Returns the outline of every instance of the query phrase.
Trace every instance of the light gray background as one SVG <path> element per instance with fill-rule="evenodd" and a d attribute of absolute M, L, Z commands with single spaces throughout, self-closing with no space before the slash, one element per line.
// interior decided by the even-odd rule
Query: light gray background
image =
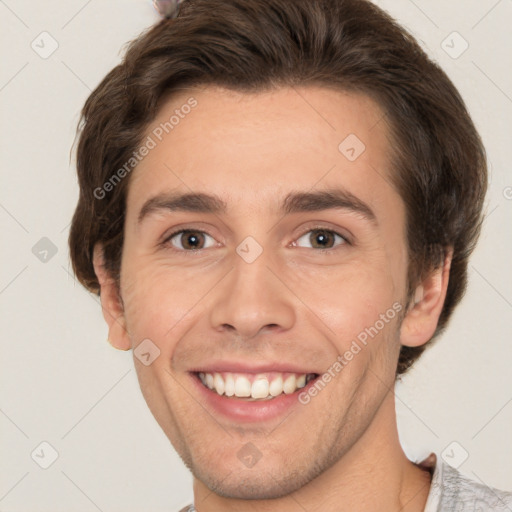
<path fill-rule="evenodd" d="M 1 345 L 0 404 L 0 512 L 174 511 L 192 500 L 191 477 L 144 403 L 133 368 L 132 353 L 114 350 L 106 341 L 107 333 L 97 298 L 84 291 L 71 275 L 67 247 L 68 230 L 77 197 L 76 177 L 70 153 L 80 109 L 89 94 L 110 69 L 120 61 L 122 45 L 159 19 L 149 0 L 47 0 L 41 3 L 27 0 L 0 0 L 1 45 L 0 96 L 2 121 L 0 134 L 1 156 L 0 220 L 2 231 L 2 256 L 0 268 Z M 396 388 L 400 438 L 409 457 L 416 461 L 435 450 L 472 479 L 512 491 L 512 343 L 510 332 L 512 321 L 512 172 L 512 147 L 511 0 L 383 0 L 377 2 L 413 32 L 430 55 L 446 70 L 465 100 L 487 148 L 491 173 L 486 222 L 480 244 L 471 262 L 469 291 L 446 333 Z M 49 58 L 42 58 L 30 45 L 42 52 L 51 49 L 51 40 L 40 33 L 47 31 L 59 46 Z M 60 455 L 51 466 L 44 470 L 39 465 L 51 462 L 51 449 L 41 442 L 47 441 Z M 47 241 L 39 242 L 46 236 L 58 251 L 53 255 Z M 470 46 L 456 59 L 464 43 L 455 30 Z"/>

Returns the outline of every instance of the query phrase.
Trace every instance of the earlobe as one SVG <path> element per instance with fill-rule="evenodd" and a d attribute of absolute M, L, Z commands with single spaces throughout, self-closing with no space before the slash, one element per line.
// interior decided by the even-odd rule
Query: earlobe
<path fill-rule="evenodd" d="M 443 265 L 431 272 L 417 287 L 415 292 L 414 299 L 401 325 L 400 340 L 402 345 L 413 347 L 422 345 L 431 339 L 434 334 L 437 327 L 439 318 L 445 301 L 449 279 L 449 275 L 453 251 L 449 250 L 446 254 Z"/>
<path fill-rule="evenodd" d="M 107 322 L 109 331 L 108 338 L 109 343 L 114 347 L 120 350 L 129 350 L 132 346 L 127 332 L 123 306 L 119 294 L 118 286 L 114 278 L 110 276 L 104 265 L 103 247 L 99 242 L 94 246 L 93 257 L 93 261 L 94 269 L 100 285 L 100 294 L 102 310 L 105 321 Z"/>

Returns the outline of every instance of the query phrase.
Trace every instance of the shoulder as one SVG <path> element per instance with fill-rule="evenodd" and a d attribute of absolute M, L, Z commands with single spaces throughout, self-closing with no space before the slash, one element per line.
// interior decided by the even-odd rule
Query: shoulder
<path fill-rule="evenodd" d="M 456 469 L 447 464 L 440 457 L 436 462 L 430 490 L 426 505 L 425 512 L 480 512 L 497 511 L 512 512 L 512 492 L 493 488 L 465 476 Z"/>

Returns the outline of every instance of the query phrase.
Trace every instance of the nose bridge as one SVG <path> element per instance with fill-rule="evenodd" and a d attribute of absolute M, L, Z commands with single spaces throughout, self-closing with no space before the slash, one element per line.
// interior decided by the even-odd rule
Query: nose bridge
<path fill-rule="evenodd" d="M 292 294 L 279 280 L 275 274 L 275 270 L 270 270 L 270 264 L 273 259 L 268 251 L 256 246 L 252 240 L 246 240 L 238 246 L 232 259 L 233 265 L 232 269 L 215 292 L 211 313 L 211 323 L 214 328 L 230 328 L 245 337 L 251 337 L 256 335 L 260 329 L 270 326 L 283 329 L 290 329 L 295 320 L 295 314 Z"/>

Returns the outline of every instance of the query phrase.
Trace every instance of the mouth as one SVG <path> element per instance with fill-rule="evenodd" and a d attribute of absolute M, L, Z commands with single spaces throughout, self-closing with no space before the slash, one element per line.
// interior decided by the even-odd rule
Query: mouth
<path fill-rule="evenodd" d="M 312 408 L 303 408 L 301 394 L 306 393 L 320 377 L 319 370 L 303 365 L 298 365 L 279 360 L 255 361 L 216 360 L 208 362 L 207 366 L 189 368 L 188 372 L 194 392 L 204 409 L 225 425 L 258 424 L 277 421 L 281 422 L 294 411 L 298 414 L 302 414 L 306 411 L 311 412 Z"/>
<path fill-rule="evenodd" d="M 249 402 L 262 401 L 270 401 L 284 395 L 293 395 L 317 378 L 320 374 L 312 373 L 272 372 L 250 373 L 228 372 L 204 372 L 191 372 L 199 381 L 204 387 L 221 397 L 241 400 Z"/>

